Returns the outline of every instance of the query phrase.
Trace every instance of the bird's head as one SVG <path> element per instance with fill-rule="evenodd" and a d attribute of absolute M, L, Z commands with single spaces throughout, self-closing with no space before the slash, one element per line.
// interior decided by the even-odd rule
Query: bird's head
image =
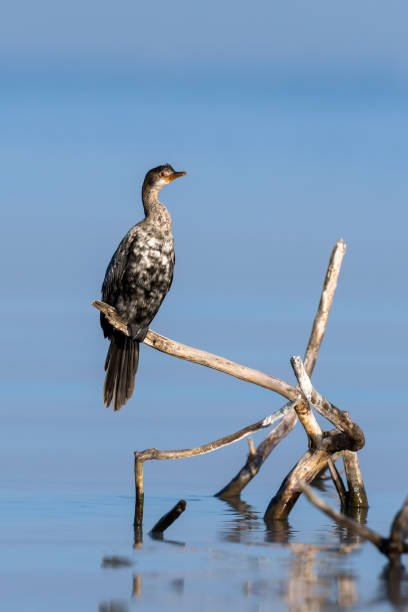
<path fill-rule="evenodd" d="M 186 172 L 176 172 L 172 166 L 168 164 L 166 164 L 154 168 L 148 171 L 145 178 L 143 186 L 144 190 L 145 188 L 157 191 L 159 191 L 166 185 L 177 178 L 181 177 L 186 175 Z"/>

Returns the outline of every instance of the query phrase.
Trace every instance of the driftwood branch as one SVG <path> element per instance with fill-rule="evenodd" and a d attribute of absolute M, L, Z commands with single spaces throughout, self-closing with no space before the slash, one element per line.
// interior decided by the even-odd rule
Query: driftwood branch
<path fill-rule="evenodd" d="M 360 469 L 357 453 L 348 450 L 343 452 L 343 459 L 348 487 L 347 498 L 347 505 L 350 507 L 368 507 L 368 501 Z"/>
<path fill-rule="evenodd" d="M 146 460 L 163 460 L 185 458 L 209 453 L 236 442 L 248 436 L 255 431 L 263 428 L 268 427 L 278 420 L 284 417 L 293 408 L 293 404 L 289 403 L 281 409 L 259 421 L 240 430 L 234 433 L 218 439 L 214 441 L 194 448 L 175 450 L 161 450 L 154 448 L 148 449 L 141 451 L 135 451 L 134 455 L 135 461 L 134 467 L 135 477 L 136 499 L 134 522 L 134 526 L 141 525 L 143 517 L 144 489 L 143 474 L 143 465 Z"/>
<path fill-rule="evenodd" d="M 331 456 L 328 461 L 328 466 L 330 473 L 332 479 L 334 483 L 341 502 L 341 507 L 345 509 L 347 502 L 347 492 L 344 485 L 343 481 Z"/>
<path fill-rule="evenodd" d="M 299 483 L 303 481 L 309 485 L 327 464 L 331 455 L 342 450 L 358 450 L 364 443 L 364 436 L 361 430 L 350 418 L 348 414 L 341 411 L 329 402 L 314 389 L 310 380 L 305 371 L 303 363 L 300 357 L 292 357 L 291 363 L 297 378 L 305 403 L 319 403 L 319 410 L 325 417 L 336 425 L 336 429 L 325 432 L 321 431 L 311 412 L 303 405 L 297 408 L 309 439 L 318 441 L 318 445 L 311 449 L 300 460 L 286 477 L 278 491 L 269 504 L 264 517 L 267 522 L 274 519 L 286 518 L 293 507 L 302 491 Z"/>
<path fill-rule="evenodd" d="M 247 485 L 258 472 L 272 451 L 284 437 L 286 437 L 297 423 L 297 415 L 294 409 L 291 408 L 278 426 L 274 428 L 258 446 L 255 453 L 249 456 L 245 464 L 234 478 L 222 489 L 215 495 L 218 497 L 229 498 L 237 496 L 241 493 L 242 489 Z"/>
<path fill-rule="evenodd" d="M 260 386 L 276 392 L 291 401 L 295 400 L 297 395 L 297 390 L 286 382 L 257 370 L 247 367 L 211 353 L 192 347 L 183 344 L 165 337 L 149 329 L 144 342 L 147 345 L 160 351 L 178 358 L 208 367 L 230 375 L 234 377 Z M 104 314 L 108 321 L 117 329 L 126 335 L 129 335 L 126 322 L 119 316 L 115 308 L 99 300 L 95 300 L 91 304 Z"/>
<path fill-rule="evenodd" d="M 164 515 L 161 518 L 154 526 L 151 531 L 151 535 L 155 536 L 159 535 L 160 537 L 166 529 L 173 524 L 186 509 L 186 500 L 182 499 L 168 512 Z"/>
<path fill-rule="evenodd" d="M 332 302 L 336 288 L 343 258 L 347 247 L 341 238 L 335 245 L 332 251 L 323 285 L 320 301 L 314 320 L 311 333 L 305 353 L 305 369 L 310 376 L 315 364 L 327 324 Z M 297 422 L 297 413 L 293 410 L 287 414 L 279 425 L 270 432 L 267 436 L 258 446 L 255 453 L 251 454 L 236 476 L 215 495 L 225 498 L 232 497 L 240 494 L 243 489 L 258 472 L 272 451 L 277 445 L 295 426 Z M 316 443 L 320 440 L 312 440 Z"/>
<path fill-rule="evenodd" d="M 320 300 L 316 316 L 313 325 L 306 352 L 304 362 L 306 372 L 311 376 L 314 368 L 320 347 L 325 331 L 340 271 L 342 263 L 346 250 L 346 245 L 341 238 L 333 248 L 323 286 Z"/>
<path fill-rule="evenodd" d="M 341 525 L 351 529 L 357 534 L 373 543 L 379 549 L 382 545 L 383 538 L 374 531 L 368 528 L 340 512 L 332 508 L 308 487 L 304 481 L 299 481 L 299 487 L 306 496 L 310 503 L 311 503 L 334 520 Z"/>
<path fill-rule="evenodd" d="M 298 463 L 282 484 L 281 488 L 268 508 L 265 518 L 268 514 L 275 518 L 287 515 L 301 491 L 292 489 L 300 478 L 310 482 L 321 472 L 334 452 L 346 450 L 356 451 L 364 445 L 364 437 L 360 428 L 352 421 L 347 413 L 341 411 L 329 402 L 314 389 L 309 378 L 315 364 L 326 326 L 345 250 L 345 245 L 341 239 L 333 249 L 323 287 L 320 301 L 305 356 L 306 368 L 300 358 L 293 358 L 293 365 L 298 381 L 298 388 L 279 379 L 210 353 L 180 343 L 148 330 L 144 343 L 158 350 L 182 359 L 200 364 L 274 391 L 287 398 L 289 402 L 279 412 L 233 434 L 197 448 L 165 451 L 150 449 L 135 453 L 135 475 L 136 493 L 135 526 L 142 526 L 144 492 L 143 477 L 143 465 L 146 460 L 183 458 L 210 452 L 239 440 L 256 430 L 270 425 L 275 420 L 284 416 L 282 423 L 271 432 L 255 451 L 252 445 L 245 467 L 240 472 L 218 495 L 237 495 L 258 471 L 274 447 L 294 426 L 299 416 L 309 438 L 310 450 Z M 100 310 L 115 328 L 128 335 L 127 322 L 120 317 L 114 307 L 97 300 L 92 304 Z M 335 430 L 322 433 L 309 404 L 313 406 L 336 426 Z M 355 470 L 354 481 L 359 473 Z"/>
<path fill-rule="evenodd" d="M 339 524 L 348 528 L 360 536 L 374 544 L 380 552 L 387 556 L 391 564 L 396 565 L 400 565 L 400 556 L 404 553 L 408 553 L 408 545 L 405 541 L 408 531 L 408 497 L 405 501 L 403 506 L 396 516 L 392 524 L 390 536 L 386 539 L 376 532 L 359 523 L 342 513 L 332 508 L 309 488 L 304 482 L 300 482 L 299 487 L 304 493 L 309 501 L 315 506 L 334 520 Z"/>
<path fill-rule="evenodd" d="M 301 357 L 297 356 L 291 358 L 291 363 L 298 381 L 300 389 L 306 398 L 316 409 L 319 413 L 335 425 L 339 431 L 347 434 L 350 443 L 344 448 L 351 450 L 359 450 L 364 446 L 365 440 L 364 435 L 360 427 L 353 422 L 347 412 L 342 411 L 332 404 L 313 388 L 311 381 L 305 370 Z M 339 451 L 345 449 L 335 449 Z"/>

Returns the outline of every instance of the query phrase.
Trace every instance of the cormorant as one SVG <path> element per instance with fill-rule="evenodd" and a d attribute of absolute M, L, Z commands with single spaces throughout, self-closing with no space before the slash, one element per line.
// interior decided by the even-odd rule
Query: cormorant
<path fill-rule="evenodd" d="M 129 337 L 114 329 L 101 312 L 101 325 L 105 336 L 111 340 L 105 363 L 106 374 L 103 391 L 103 399 L 107 408 L 112 401 L 115 412 L 132 396 L 139 357 L 139 343 L 144 340 L 149 326 L 171 286 L 175 260 L 171 218 L 167 209 L 158 199 L 159 191 L 171 181 L 186 174 L 185 172 L 176 172 L 171 165 L 167 164 L 151 169 L 146 175 L 142 189 L 142 196 L 145 218 L 130 229 L 120 243 L 107 268 L 102 288 L 102 300 L 115 307 L 120 315 L 128 323 Z"/>

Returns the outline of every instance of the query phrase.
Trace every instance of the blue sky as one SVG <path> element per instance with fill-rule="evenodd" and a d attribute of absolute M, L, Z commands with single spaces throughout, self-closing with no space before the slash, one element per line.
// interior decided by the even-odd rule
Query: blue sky
<path fill-rule="evenodd" d="M 0 28 L 0 50 L 5 61 L 9 59 L 57 61 L 63 59 L 80 59 L 84 61 L 127 61 L 152 65 L 157 64 L 194 67 L 195 63 L 215 65 L 268 64 L 287 66 L 321 65 L 335 69 L 356 71 L 359 67 L 376 68 L 406 77 L 408 46 L 405 27 L 408 17 L 408 6 L 403 0 L 387 2 L 364 0 L 357 3 L 347 0 L 338 4 L 321 0 L 310 2 L 295 1 L 283 2 L 269 2 L 257 0 L 251 3 L 210 0 L 204 3 L 176 0 L 172 2 L 96 1 L 60 3 L 41 0 L 35 3 L 16 1 L 7 5 L 3 10 Z"/>

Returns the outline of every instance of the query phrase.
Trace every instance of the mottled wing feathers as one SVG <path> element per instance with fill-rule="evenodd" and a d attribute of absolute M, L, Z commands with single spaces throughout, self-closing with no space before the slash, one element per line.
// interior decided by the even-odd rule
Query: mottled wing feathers
<path fill-rule="evenodd" d="M 134 243 L 137 239 L 138 229 L 138 223 L 125 235 L 112 257 L 108 266 L 106 272 L 102 287 L 102 301 L 111 305 L 115 306 L 119 295 L 122 289 L 122 281 L 125 274 L 127 265 L 129 260 L 129 254 Z M 112 327 L 101 312 L 100 319 L 100 323 L 105 337 L 111 337 Z"/>
<path fill-rule="evenodd" d="M 102 287 L 102 300 L 107 303 L 114 305 L 121 288 L 122 280 L 126 270 L 126 266 L 129 259 L 129 252 L 130 252 L 133 240 L 136 239 L 137 231 L 135 232 L 137 225 L 128 232 L 119 245 L 112 257 L 107 269 Z"/>

